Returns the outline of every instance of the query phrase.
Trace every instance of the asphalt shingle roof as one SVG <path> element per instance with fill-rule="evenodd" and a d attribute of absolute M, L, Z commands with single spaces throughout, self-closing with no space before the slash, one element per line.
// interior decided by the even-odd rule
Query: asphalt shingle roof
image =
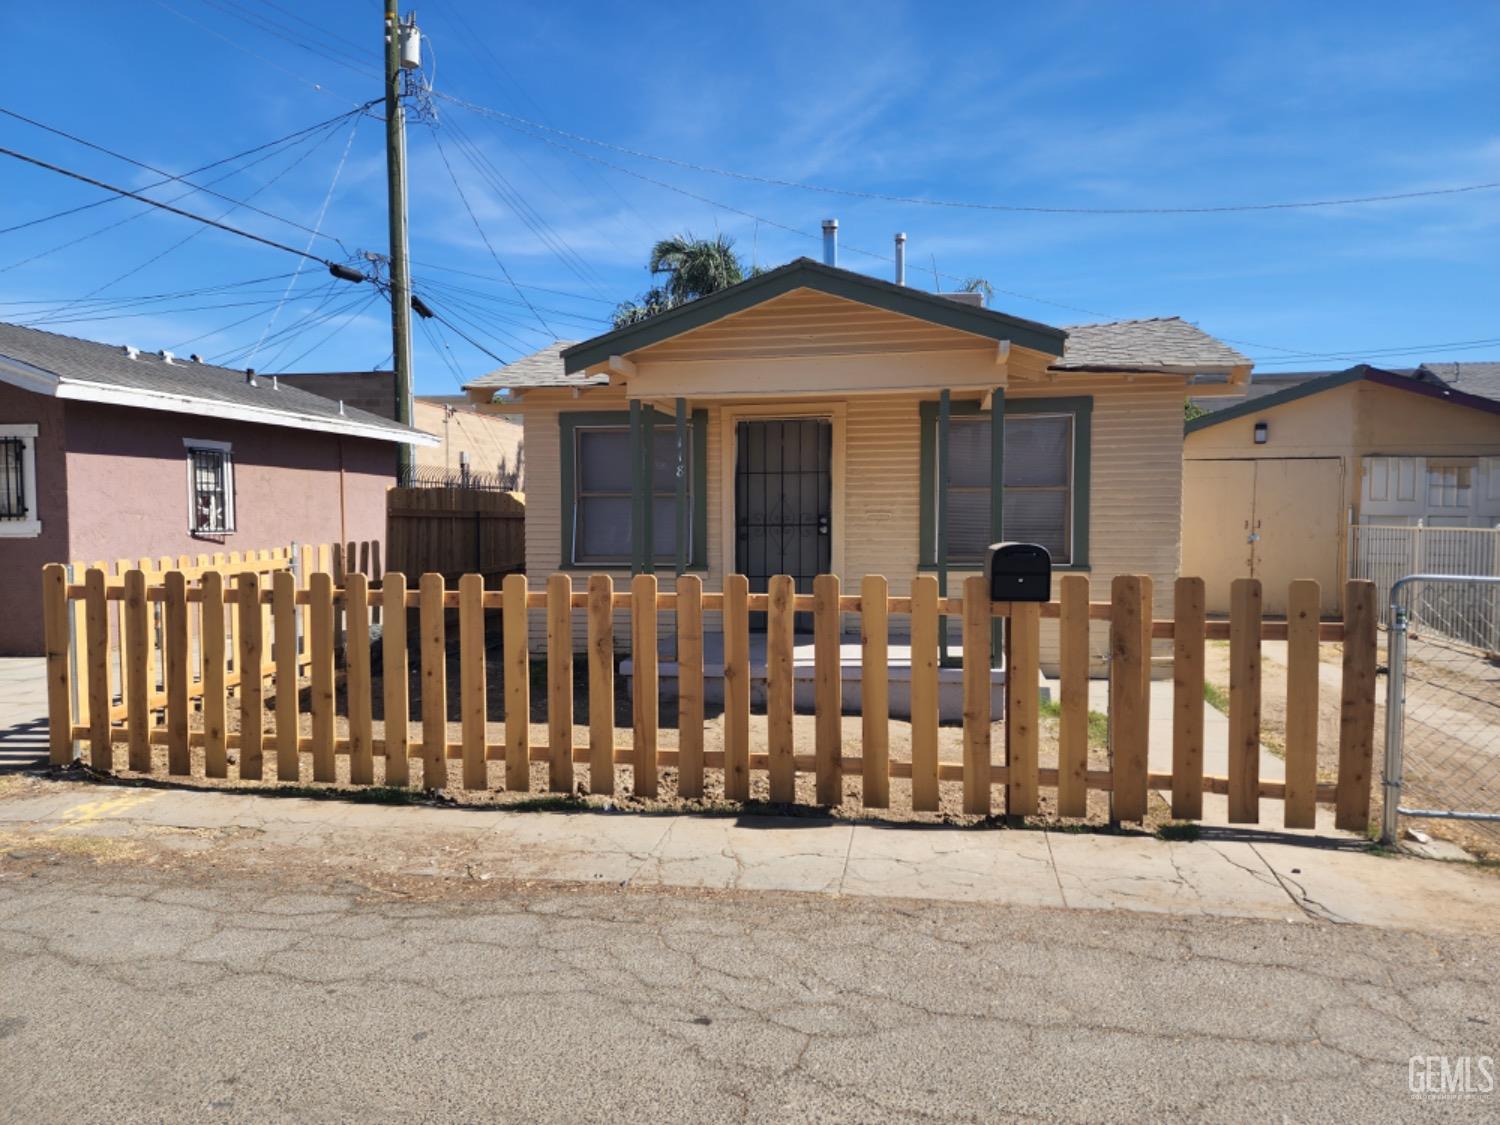
<path fill-rule="evenodd" d="M 1426 372 L 1451 389 L 1500 401 L 1500 362 L 1493 361 L 1423 362 L 1417 372 Z"/>
<path fill-rule="evenodd" d="M 494 388 L 577 387 L 608 384 L 608 376 L 565 375 L 561 351 L 575 345 L 578 341 L 558 340 L 525 357 L 519 359 L 466 383 L 464 388 Z"/>
<path fill-rule="evenodd" d="M 133 358 L 121 347 L 7 323 L 0 323 L 0 356 L 56 376 L 63 384 L 88 384 L 189 400 L 201 406 L 250 409 L 280 415 L 302 428 L 348 429 L 351 423 L 366 430 L 381 430 L 394 441 L 418 432 L 368 412 L 346 406 L 341 414 L 339 403 L 285 383 L 274 385 L 270 375 L 260 375 L 252 385 L 244 372 L 176 357 L 170 364 L 158 354 L 141 351 Z M 160 409 L 172 409 L 166 401 Z"/>
<path fill-rule="evenodd" d="M 1225 372 L 1230 368 L 1250 365 L 1252 360 L 1193 325 L 1175 316 L 1074 326 L 1069 328 L 1063 356 L 1050 366 L 1057 370 L 1155 371 L 1165 369 L 1195 373 Z"/>

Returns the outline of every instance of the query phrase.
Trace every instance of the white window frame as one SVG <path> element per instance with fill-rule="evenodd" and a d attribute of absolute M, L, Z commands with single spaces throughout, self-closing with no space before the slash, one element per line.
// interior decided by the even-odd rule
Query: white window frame
<path fill-rule="evenodd" d="M 236 533 L 237 528 L 234 463 L 231 443 L 206 439 L 184 438 L 186 474 L 187 526 L 188 534 L 194 537 L 217 538 Z M 225 488 L 225 528 L 221 530 L 206 530 L 195 527 L 195 471 L 193 454 L 198 451 L 215 452 L 224 456 Z"/>
<path fill-rule="evenodd" d="M 0 438 L 20 438 L 23 442 L 23 492 L 28 518 L 23 520 L 0 520 L 0 538 L 35 538 L 41 534 L 42 526 L 37 505 L 35 446 L 39 431 L 36 423 L 0 423 Z"/>

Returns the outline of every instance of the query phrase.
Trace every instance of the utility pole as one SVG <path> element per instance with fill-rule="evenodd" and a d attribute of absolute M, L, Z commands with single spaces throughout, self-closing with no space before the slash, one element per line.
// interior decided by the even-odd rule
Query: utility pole
<path fill-rule="evenodd" d="M 407 30 L 400 25 L 397 0 L 385 0 L 385 91 L 389 240 L 389 277 L 392 324 L 392 348 L 395 379 L 396 421 L 408 426 L 413 424 L 412 363 L 410 328 L 411 293 L 408 262 L 406 156 L 405 147 L 404 108 L 401 98 L 403 59 L 403 35 L 417 36 L 414 20 Z M 414 447 L 404 443 L 400 448 L 398 481 L 406 479 L 414 463 Z M 411 65 L 416 65 L 416 57 L 413 53 Z M 412 52 L 420 49 L 413 43 Z"/>

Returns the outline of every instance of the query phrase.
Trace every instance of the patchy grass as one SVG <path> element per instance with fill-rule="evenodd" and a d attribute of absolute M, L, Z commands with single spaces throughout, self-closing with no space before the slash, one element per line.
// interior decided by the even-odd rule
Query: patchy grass
<path fill-rule="evenodd" d="M 1187 821 L 1172 821 L 1161 825 L 1156 830 L 1155 835 L 1161 840 L 1191 842 L 1200 839 L 1201 829 L 1199 823 Z"/>
<path fill-rule="evenodd" d="M 1091 710 L 1088 713 L 1088 742 L 1091 747 L 1103 749 L 1107 747 L 1109 730 L 1108 717 L 1105 713 Z M 1056 720 L 1061 718 L 1061 704 L 1055 700 L 1049 700 L 1040 704 L 1040 716 Z"/>
<path fill-rule="evenodd" d="M 1204 682 L 1204 697 L 1206 702 L 1220 712 L 1227 715 L 1229 711 L 1229 701 L 1227 693 L 1212 682 Z"/>

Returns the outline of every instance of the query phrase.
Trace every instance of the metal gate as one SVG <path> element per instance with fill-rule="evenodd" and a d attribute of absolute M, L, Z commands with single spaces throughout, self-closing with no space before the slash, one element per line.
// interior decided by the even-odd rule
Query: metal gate
<path fill-rule="evenodd" d="M 766 593 L 770 575 L 791 574 L 797 593 L 811 593 L 814 576 L 831 570 L 831 505 L 832 427 L 823 419 L 741 421 L 737 426 L 736 505 L 736 570 L 747 576 L 751 593 Z M 798 614 L 797 631 L 811 630 L 811 615 Z M 751 613 L 751 629 L 764 630 L 764 613 Z"/>
<path fill-rule="evenodd" d="M 1472 632 L 1452 617 L 1453 606 L 1467 606 L 1470 614 L 1480 614 L 1500 591 L 1500 577 L 1417 574 L 1398 579 L 1390 589 L 1388 688 L 1382 839 L 1389 844 L 1396 838 L 1399 817 L 1450 822 L 1445 832 L 1472 850 L 1500 854 L 1500 657 L 1472 643 Z M 1450 621 L 1456 627 L 1444 628 L 1431 623 Z"/>

